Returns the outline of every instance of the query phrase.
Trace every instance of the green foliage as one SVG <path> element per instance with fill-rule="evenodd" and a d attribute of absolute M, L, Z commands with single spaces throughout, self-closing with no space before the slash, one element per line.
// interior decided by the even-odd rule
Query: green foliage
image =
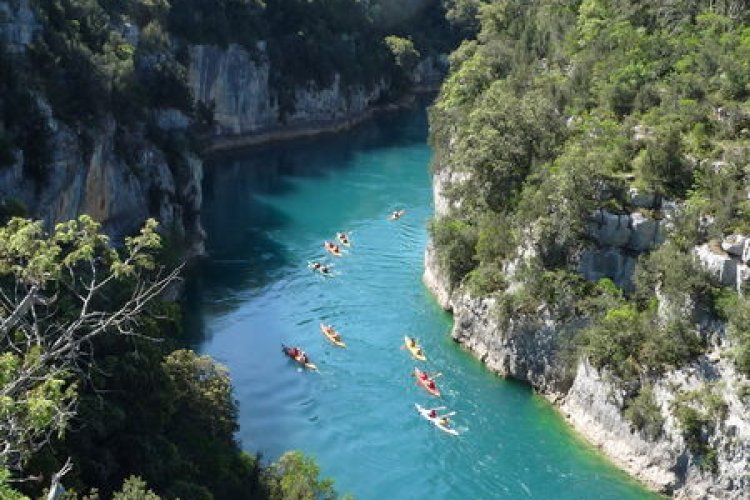
<path fill-rule="evenodd" d="M 649 140 L 646 146 L 635 159 L 635 168 L 647 190 L 661 195 L 668 195 L 672 197 L 684 197 L 686 190 L 692 185 L 692 173 L 684 157 L 682 144 L 679 130 L 672 128 L 665 131 L 657 133 L 653 139 Z"/>
<path fill-rule="evenodd" d="M 281 500 L 316 500 L 320 499 L 331 500 L 336 498 L 332 479 L 319 479 L 319 466 L 310 458 L 297 451 L 285 453 L 271 468 L 272 480 L 271 478 L 270 498 Z"/>
<path fill-rule="evenodd" d="M 635 274 L 636 293 L 635 298 L 643 307 L 653 298 L 658 285 L 660 295 L 670 301 L 672 306 L 681 307 L 686 304 L 702 300 L 708 300 L 711 293 L 711 280 L 706 271 L 702 269 L 691 255 L 681 251 L 675 244 L 667 243 L 652 253 L 639 259 Z"/>
<path fill-rule="evenodd" d="M 700 466 L 713 472 L 717 472 L 717 452 L 709 446 L 708 440 L 711 434 L 715 429 L 718 422 L 726 418 L 727 406 L 720 394 L 716 392 L 715 387 L 711 385 L 706 385 L 699 389 L 682 393 L 673 401 L 672 411 L 682 432 L 690 451 L 698 456 Z"/>
<path fill-rule="evenodd" d="M 731 353 L 734 359 L 735 364 L 738 370 L 746 375 L 750 375 L 750 300 L 744 297 L 739 296 L 730 290 L 718 295 L 714 301 L 714 305 L 719 315 L 728 321 L 728 333 L 734 345 Z"/>
<path fill-rule="evenodd" d="M 405 72 L 409 73 L 415 69 L 420 57 L 420 53 L 415 49 L 414 44 L 411 40 L 394 35 L 386 36 L 384 40 L 394 59 L 397 66 L 401 67 Z"/>
<path fill-rule="evenodd" d="M 4 468 L 0 468 L 0 498 L 7 500 L 28 500 L 28 497 L 25 496 L 11 487 L 8 483 L 8 481 L 11 477 L 10 472 Z"/>
<path fill-rule="evenodd" d="M 8 445 L 0 455 L 1 464 L 18 469 L 52 435 L 62 436 L 72 415 L 78 391 L 73 374 L 80 369 L 91 341 L 97 336 L 114 331 L 126 332 L 145 304 L 163 288 L 165 282 L 153 281 L 154 263 L 151 254 L 160 244 L 155 221 L 148 221 L 139 235 L 129 238 L 122 254 L 111 248 L 107 237 L 101 234 L 99 225 L 85 214 L 76 220 L 58 224 L 51 236 L 44 233 L 41 223 L 14 217 L 0 229 L 0 289 L 3 299 L 0 303 L 0 395 L 1 438 Z M 111 294 L 131 283 L 137 283 L 136 295 L 115 299 Z"/>
<path fill-rule="evenodd" d="M 695 358 L 704 348 L 700 338 L 690 325 L 680 320 L 674 320 L 664 323 L 658 320 L 654 305 L 640 312 L 635 305 L 621 302 L 621 305 L 611 308 L 600 318 L 594 321 L 589 327 L 582 331 L 578 340 L 583 354 L 598 368 L 607 368 L 622 381 L 636 381 L 643 375 L 658 374 L 666 369 L 678 367 Z"/>
<path fill-rule="evenodd" d="M 431 221 L 429 229 L 438 251 L 438 256 L 442 269 L 446 271 L 452 284 L 457 284 L 475 265 L 473 258 L 477 239 L 476 230 L 461 220 L 452 218 L 442 218 Z"/>
<path fill-rule="evenodd" d="M 147 488 L 145 481 L 135 476 L 131 476 L 123 482 L 122 490 L 114 493 L 113 500 L 160 500 L 160 497 Z"/>
<path fill-rule="evenodd" d="M 640 430 L 650 439 L 654 440 L 661 434 L 664 422 L 664 419 L 655 398 L 653 391 L 653 387 L 649 385 L 643 385 L 636 396 L 628 401 L 627 405 L 624 411 L 625 418 L 635 427 Z"/>

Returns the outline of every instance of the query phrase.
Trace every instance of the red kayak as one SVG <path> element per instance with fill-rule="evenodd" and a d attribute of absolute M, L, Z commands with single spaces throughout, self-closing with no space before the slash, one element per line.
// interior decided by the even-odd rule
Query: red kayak
<path fill-rule="evenodd" d="M 435 380 L 429 377 L 426 372 L 422 372 L 422 371 L 415 367 L 414 370 L 414 375 L 418 384 L 426 390 L 431 394 L 439 398 L 441 394 L 434 381 Z M 426 379 L 421 377 L 426 376 Z"/>
<path fill-rule="evenodd" d="M 317 366 L 311 362 L 308 356 L 302 351 L 298 349 L 298 353 L 296 356 L 294 353 L 294 348 L 286 346 L 282 344 L 282 350 L 285 355 L 299 364 L 308 369 L 313 370 L 317 370 Z"/>

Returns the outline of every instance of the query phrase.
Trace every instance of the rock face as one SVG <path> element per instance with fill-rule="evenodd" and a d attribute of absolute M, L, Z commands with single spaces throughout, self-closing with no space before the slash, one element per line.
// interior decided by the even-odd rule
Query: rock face
<path fill-rule="evenodd" d="M 334 74 L 329 85 L 319 86 L 312 82 L 299 85 L 291 89 L 291 97 L 286 105 L 281 105 L 280 89 L 274 89 L 270 80 L 272 70 L 265 42 L 259 42 L 252 53 L 237 44 L 231 44 L 226 48 L 208 45 L 190 46 L 189 83 L 197 100 L 213 107 L 217 126 L 214 132 L 216 136 L 247 136 L 268 132 L 306 128 L 334 128 L 358 121 L 367 116 L 372 107 L 382 100 L 390 89 L 390 82 L 383 78 L 368 85 L 343 83 L 339 74 Z M 443 56 L 433 56 L 424 59 L 418 64 L 411 77 L 416 89 L 434 87 L 442 78 L 447 67 L 447 58 Z"/>
<path fill-rule="evenodd" d="M 581 317 L 560 319 L 560 315 L 545 305 L 534 311 L 514 311 L 509 317 L 498 314 L 497 299 L 473 297 L 462 286 L 453 290 L 430 243 L 425 256 L 424 281 L 443 307 L 454 314 L 452 338 L 467 348 L 495 372 L 527 382 L 559 407 L 572 426 L 622 468 L 654 489 L 681 498 L 700 498 L 745 499 L 750 493 L 750 421 L 748 417 L 750 402 L 744 395 L 750 382 L 735 371 L 732 362 L 719 354 L 729 348 L 721 323 L 706 325 L 712 347 L 690 365 L 667 373 L 653 381 L 653 391 L 664 423 L 658 436 L 653 437 L 635 429 L 625 417 L 625 394 L 607 373 L 596 369 L 583 359 L 576 362 L 566 355 L 566 346 L 571 336 L 586 323 Z M 715 473 L 702 468 L 690 450 L 675 418 L 673 409 L 680 395 L 712 391 L 723 399 L 725 413 L 712 418 L 713 431 L 705 429 L 711 448 L 717 450 Z M 602 224 L 594 229 L 601 247 L 591 252 L 591 260 L 608 255 L 615 261 L 589 265 L 588 269 L 603 268 L 611 270 L 632 265 L 619 257 L 624 251 L 636 253 L 659 243 L 658 225 L 636 217 L 604 214 Z M 434 179 L 435 207 L 439 215 L 446 215 L 452 208 L 444 197 L 446 182 L 450 175 L 442 170 Z M 740 238 L 733 238 L 731 249 L 735 254 L 745 252 L 736 247 Z"/>
<path fill-rule="evenodd" d="M 22 203 L 31 216 L 43 219 L 48 226 L 86 212 L 102 223 L 105 231 L 117 240 L 137 229 L 146 217 L 157 216 L 163 229 L 187 243 L 187 255 L 202 254 L 205 235 L 200 223 L 202 161 L 187 151 L 180 152 L 184 157 L 179 165 L 170 165 L 162 151 L 137 131 L 126 155 L 115 143 L 117 125 L 112 118 L 86 132 L 87 140 L 94 143 L 82 147 L 81 132 L 55 119 L 43 96 L 38 96 L 39 104 L 45 110 L 47 126 L 51 132 L 52 159 L 42 178 L 32 179 L 24 163 L 24 151 L 17 151 L 15 165 L 0 170 L 0 203 L 10 200 Z M 188 77 L 195 99 L 214 107 L 217 137 L 257 135 L 267 132 L 323 127 L 333 124 L 347 124 L 367 116 L 368 111 L 389 89 L 389 82 L 382 78 L 368 86 L 344 84 L 337 73 L 329 85 L 320 87 L 310 83 L 291 88 L 291 98 L 280 104 L 279 89 L 272 88 L 270 63 L 265 44 L 260 41 L 252 52 L 234 44 L 224 48 L 205 45 L 187 46 L 190 59 Z M 42 29 L 28 0 L 0 1 L 0 43 L 10 51 L 22 54 Z M 165 133 L 184 131 L 192 125 L 192 118 L 175 109 L 154 109 L 149 117 L 150 123 Z M 415 85 L 434 85 L 445 73 L 447 57 L 430 57 L 420 62 L 412 77 Z M 115 28 L 135 47 L 140 37 L 138 26 L 125 23 Z"/>
<path fill-rule="evenodd" d="M 13 52 L 22 52 L 32 41 L 35 35 L 41 30 L 41 26 L 37 21 L 32 11 L 28 0 L 17 0 L 13 2 L 0 2 L 0 43 L 4 43 L 8 51 Z"/>
<path fill-rule="evenodd" d="M 271 86 L 269 80 L 271 69 L 264 43 L 259 43 L 253 55 L 235 43 L 224 49 L 214 46 L 200 45 L 191 47 L 189 81 L 197 100 L 213 104 L 218 134 L 246 135 L 286 127 L 295 127 L 329 123 L 349 119 L 365 111 L 382 96 L 388 84 L 382 80 L 369 88 L 361 85 L 343 86 L 339 75 L 335 75 L 331 85 L 319 88 L 312 83 L 296 87 L 293 92 L 293 110 L 282 110 L 277 94 Z"/>
<path fill-rule="evenodd" d="M 591 216 L 588 227 L 588 233 L 597 245 L 582 252 L 579 263 L 579 272 L 588 280 L 595 281 L 601 278 L 609 278 L 623 289 L 630 289 L 632 285 L 631 281 L 638 255 L 661 245 L 665 241 L 664 221 L 647 217 L 637 212 L 629 214 L 614 214 L 605 210 L 596 210 Z M 654 202 L 646 195 L 637 195 L 643 198 L 642 203 Z"/>
<path fill-rule="evenodd" d="M 29 178 L 24 173 L 22 151 L 17 154 L 18 162 L 11 168 L 0 171 L 0 199 L 15 199 L 28 208 L 31 216 L 44 220 L 47 226 L 73 218 L 82 213 L 87 213 L 103 224 L 104 231 L 118 241 L 137 230 L 147 217 L 154 216 L 159 220 L 163 230 L 181 238 L 187 243 L 186 256 L 202 255 L 204 235 L 199 218 L 201 202 L 202 161 L 195 157 L 188 157 L 184 171 L 173 172 L 162 152 L 146 141 L 141 142 L 138 151 L 131 152 L 137 159 L 136 165 L 129 165 L 116 153 L 114 141 L 115 122 L 110 120 L 97 136 L 90 153 L 84 153 L 76 136 L 67 125 L 55 120 L 50 113 L 47 117 L 48 126 L 52 132 L 52 161 L 46 170 L 43 182 Z"/>

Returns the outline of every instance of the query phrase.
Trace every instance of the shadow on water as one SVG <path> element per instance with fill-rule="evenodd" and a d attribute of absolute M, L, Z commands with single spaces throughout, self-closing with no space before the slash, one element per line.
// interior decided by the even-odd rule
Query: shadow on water
<path fill-rule="evenodd" d="M 288 217 L 265 201 L 265 198 L 287 194 L 297 188 L 294 179 L 309 179 L 333 176 L 352 165 L 363 151 L 389 146 L 406 146 L 426 142 L 426 113 L 414 113 L 413 108 L 380 115 L 344 134 L 332 134 L 266 145 L 219 154 L 206 160 L 203 187 L 202 223 L 207 233 L 207 257 L 190 272 L 186 283 L 185 306 L 186 342 L 194 347 L 211 336 L 205 329 L 200 304 L 210 304 L 218 309 L 230 310 L 239 305 L 247 296 L 273 282 L 280 269 L 289 264 L 284 243 L 273 239 L 271 233 L 288 225 Z M 416 106 L 423 108 L 430 102 L 428 97 L 418 99 Z"/>

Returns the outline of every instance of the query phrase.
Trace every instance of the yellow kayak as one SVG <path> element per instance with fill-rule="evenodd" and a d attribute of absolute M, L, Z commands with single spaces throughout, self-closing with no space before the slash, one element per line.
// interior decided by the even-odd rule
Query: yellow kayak
<path fill-rule="evenodd" d="M 426 361 L 426 357 L 423 352 L 420 346 L 414 340 L 413 347 L 411 341 L 413 340 L 409 336 L 405 336 L 404 339 L 405 345 L 410 354 L 416 359 L 420 361 Z"/>
<path fill-rule="evenodd" d="M 340 336 L 332 326 L 321 323 L 320 328 L 325 337 L 333 344 L 339 347 L 346 348 L 346 344 L 342 341 Z"/>

